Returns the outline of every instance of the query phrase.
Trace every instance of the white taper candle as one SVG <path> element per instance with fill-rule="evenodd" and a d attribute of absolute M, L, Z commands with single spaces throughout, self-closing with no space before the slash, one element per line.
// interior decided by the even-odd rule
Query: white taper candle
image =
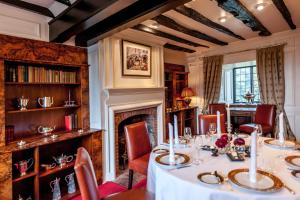
<path fill-rule="evenodd" d="M 220 119 L 220 113 L 221 112 L 217 111 L 217 136 L 220 137 L 221 137 L 221 127 L 220 124 L 221 126 Z"/>
<path fill-rule="evenodd" d="M 175 156 L 173 144 L 173 127 L 171 123 L 168 124 L 169 128 L 169 163 L 171 164 L 175 164 Z"/>
<path fill-rule="evenodd" d="M 174 135 L 175 141 L 174 139 L 175 144 L 179 144 L 178 129 L 178 124 L 177 115 L 174 115 Z"/>
<path fill-rule="evenodd" d="M 257 181 L 256 178 L 257 171 L 256 173 L 257 167 L 257 132 L 255 131 L 251 133 L 251 156 L 250 161 L 249 176 L 250 182 L 254 183 Z"/>

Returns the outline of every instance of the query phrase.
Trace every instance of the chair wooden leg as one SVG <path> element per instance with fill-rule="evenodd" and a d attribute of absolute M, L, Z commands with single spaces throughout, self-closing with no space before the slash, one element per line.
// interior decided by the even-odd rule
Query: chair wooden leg
<path fill-rule="evenodd" d="M 129 170 L 129 176 L 128 189 L 130 190 L 132 188 L 133 178 L 134 171 L 130 169 Z"/>

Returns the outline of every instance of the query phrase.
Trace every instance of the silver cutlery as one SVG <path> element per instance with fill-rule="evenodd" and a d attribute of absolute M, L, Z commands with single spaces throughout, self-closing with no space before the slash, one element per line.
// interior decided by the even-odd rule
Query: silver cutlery
<path fill-rule="evenodd" d="M 287 189 L 291 194 L 295 195 L 296 194 L 294 190 L 291 189 L 291 188 L 284 184 L 283 187 Z"/>
<path fill-rule="evenodd" d="M 184 166 L 180 166 L 170 169 L 168 170 L 171 171 L 184 168 L 190 167 L 192 165 L 182 165 Z"/>

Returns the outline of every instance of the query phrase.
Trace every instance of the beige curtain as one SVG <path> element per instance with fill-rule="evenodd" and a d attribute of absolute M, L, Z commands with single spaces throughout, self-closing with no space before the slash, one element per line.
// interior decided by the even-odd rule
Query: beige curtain
<path fill-rule="evenodd" d="M 290 127 L 288 119 L 286 115 L 284 107 L 285 101 L 285 86 L 284 63 L 284 49 L 283 51 L 284 45 L 279 46 L 271 47 L 260 49 L 258 49 L 256 53 L 257 69 L 260 93 L 262 103 L 270 104 L 274 104 L 277 106 L 276 119 L 276 123 L 275 136 L 279 135 L 278 134 L 278 115 L 282 112 L 284 113 L 285 127 L 285 137 L 289 139 L 296 139 Z"/>
<path fill-rule="evenodd" d="M 218 55 L 220 56 L 216 56 L 204 57 L 203 62 L 204 83 L 204 98 L 203 113 L 207 113 L 208 109 L 208 105 L 212 103 L 218 103 L 220 95 L 221 81 L 222 73 L 223 55 Z"/>

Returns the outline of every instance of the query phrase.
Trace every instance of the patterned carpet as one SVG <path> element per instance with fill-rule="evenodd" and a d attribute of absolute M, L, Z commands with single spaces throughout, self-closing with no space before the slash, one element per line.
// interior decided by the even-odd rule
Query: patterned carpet
<path fill-rule="evenodd" d="M 122 185 L 126 187 L 128 186 L 128 180 L 129 176 L 127 175 L 129 175 L 128 170 L 126 170 L 118 177 L 117 177 L 115 181 L 113 182 L 115 182 Z M 133 185 L 134 185 L 140 181 L 145 178 L 145 176 L 135 172 L 134 174 L 133 181 Z"/>

